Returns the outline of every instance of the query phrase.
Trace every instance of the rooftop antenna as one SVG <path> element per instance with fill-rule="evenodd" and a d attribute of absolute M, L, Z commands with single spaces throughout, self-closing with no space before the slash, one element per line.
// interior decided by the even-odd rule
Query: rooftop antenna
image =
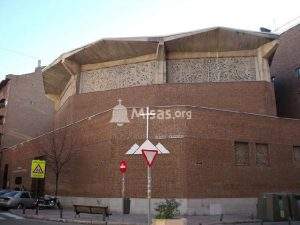
<path fill-rule="evenodd" d="M 276 24 L 276 18 L 273 18 L 273 30 L 272 28 L 273 31 L 276 30 L 277 25 Z"/>
<path fill-rule="evenodd" d="M 36 73 L 38 71 L 41 71 L 42 67 L 41 69 L 41 60 L 39 58 L 38 63 L 38 64 L 36 68 L 35 69 Z"/>

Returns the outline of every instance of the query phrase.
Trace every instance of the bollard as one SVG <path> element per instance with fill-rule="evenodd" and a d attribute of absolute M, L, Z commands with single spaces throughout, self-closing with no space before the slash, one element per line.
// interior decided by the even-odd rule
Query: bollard
<path fill-rule="evenodd" d="M 38 215 L 39 211 L 39 199 L 37 199 L 36 204 L 36 209 L 35 214 Z"/>
<path fill-rule="evenodd" d="M 26 206 L 25 208 L 25 204 L 22 208 L 22 214 L 25 214 Z"/>
<path fill-rule="evenodd" d="M 221 214 L 220 216 L 220 220 L 222 223 L 223 219 L 223 214 Z"/>
<path fill-rule="evenodd" d="M 63 208 L 58 209 L 60 210 L 60 217 L 62 220 L 63 216 Z"/>
<path fill-rule="evenodd" d="M 60 212 L 60 217 L 62 220 L 63 216 L 63 208 L 59 200 L 57 200 L 57 206 Z"/>

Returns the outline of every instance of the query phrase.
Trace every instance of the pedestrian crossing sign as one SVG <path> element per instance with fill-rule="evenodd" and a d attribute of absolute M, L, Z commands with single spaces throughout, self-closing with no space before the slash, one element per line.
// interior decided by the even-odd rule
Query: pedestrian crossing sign
<path fill-rule="evenodd" d="M 45 169 L 46 161 L 44 160 L 32 160 L 31 169 L 31 178 L 42 178 L 42 180 L 45 176 Z"/>

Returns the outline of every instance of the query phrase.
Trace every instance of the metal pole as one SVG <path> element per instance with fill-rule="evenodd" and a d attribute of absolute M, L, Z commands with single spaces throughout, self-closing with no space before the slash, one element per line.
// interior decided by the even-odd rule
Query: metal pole
<path fill-rule="evenodd" d="M 122 173 L 122 202 L 123 200 L 122 205 L 122 212 L 124 215 L 124 206 L 125 192 L 125 173 Z"/>
<path fill-rule="evenodd" d="M 148 225 L 152 224 L 151 223 L 151 169 L 148 165 L 147 170 L 147 189 L 148 207 Z M 149 106 L 147 106 L 146 109 L 146 114 L 142 114 L 142 115 L 146 115 L 146 138 L 148 141 L 149 137 L 149 116 L 152 115 L 156 115 L 154 114 L 150 114 Z"/>
<path fill-rule="evenodd" d="M 122 173 L 122 198 L 125 198 L 125 173 Z"/>
<path fill-rule="evenodd" d="M 149 165 L 147 168 L 147 178 L 148 182 L 147 187 L 148 206 L 148 225 L 152 224 L 151 223 L 151 169 Z M 146 137 L 147 141 L 149 137 L 149 114 L 150 116 L 149 110 L 149 106 L 147 106 L 146 119 Z"/>
<path fill-rule="evenodd" d="M 39 182 L 38 178 L 34 178 L 36 179 L 36 209 L 35 214 L 38 215 L 39 211 L 39 205 L 38 190 L 39 186 L 38 182 Z"/>
<path fill-rule="evenodd" d="M 147 187 L 148 187 L 147 193 L 148 197 L 148 225 L 152 224 L 151 223 L 151 168 L 149 165 L 147 168 L 148 179 L 148 183 Z"/>

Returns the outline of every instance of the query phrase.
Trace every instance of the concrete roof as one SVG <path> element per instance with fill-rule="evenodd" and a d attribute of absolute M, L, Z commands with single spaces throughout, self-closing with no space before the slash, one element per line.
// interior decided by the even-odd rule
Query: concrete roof
<path fill-rule="evenodd" d="M 210 52 L 233 51 L 255 49 L 264 44 L 278 38 L 278 35 L 272 33 L 268 33 L 235 29 L 222 27 L 213 27 L 189 32 L 165 36 L 143 37 L 113 38 L 104 38 L 84 46 L 62 54 L 55 60 L 53 62 L 43 69 L 44 84 L 46 94 L 60 95 L 71 75 L 63 65 L 63 60 L 69 60 L 79 65 L 98 63 L 136 57 L 144 55 L 156 53 L 158 44 L 164 42 L 166 52 Z"/>

